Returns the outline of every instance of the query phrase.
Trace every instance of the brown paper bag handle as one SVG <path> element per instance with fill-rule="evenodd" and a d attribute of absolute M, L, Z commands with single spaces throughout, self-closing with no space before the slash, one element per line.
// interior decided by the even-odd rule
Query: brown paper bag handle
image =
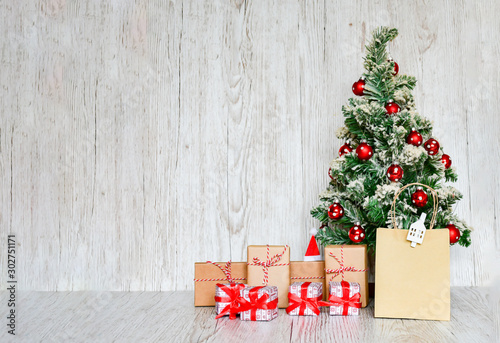
<path fill-rule="evenodd" d="M 431 193 L 433 198 L 433 213 L 430 224 L 429 230 L 433 229 L 435 222 L 436 217 L 438 208 L 438 199 L 437 192 L 431 187 L 424 184 L 418 183 L 410 183 L 399 189 L 395 196 L 391 206 L 391 216 L 393 227 L 394 229 L 398 229 L 396 222 L 395 211 L 396 202 L 399 196 L 407 187 L 417 185 L 425 187 L 430 190 Z"/>

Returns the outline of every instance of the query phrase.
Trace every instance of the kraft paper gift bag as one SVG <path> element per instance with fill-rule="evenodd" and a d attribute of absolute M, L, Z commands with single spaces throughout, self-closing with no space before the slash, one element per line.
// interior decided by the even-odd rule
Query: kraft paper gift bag
<path fill-rule="evenodd" d="M 401 188 L 396 195 L 392 205 L 391 212 L 394 229 L 381 228 L 377 229 L 375 269 L 375 305 L 374 313 L 375 317 L 420 319 L 427 320 L 450 320 L 450 278 L 449 231 L 442 229 L 432 229 L 434 224 L 437 211 L 437 194 L 433 189 L 425 185 L 414 183 Z M 406 239 L 410 231 L 415 232 L 413 228 L 409 231 L 397 228 L 395 216 L 395 205 L 397 198 L 406 187 L 416 184 L 429 188 L 433 196 L 434 210 L 429 229 L 427 231 L 422 225 L 423 239 L 421 244 L 413 243 Z M 418 241 L 418 237 L 413 239 Z"/>

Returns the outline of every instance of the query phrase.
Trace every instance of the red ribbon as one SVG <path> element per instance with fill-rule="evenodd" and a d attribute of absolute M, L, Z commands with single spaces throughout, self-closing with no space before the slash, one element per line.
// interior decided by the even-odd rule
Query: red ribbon
<path fill-rule="evenodd" d="M 252 321 L 256 321 L 256 314 L 258 309 L 269 310 L 276 309 L 278 302 L 278 298 L 272 301 L 269 301 L 269 296 L 267 293 L 262 295 L 259 299 L 258 291 L 264 287 L 264 286 L 253 287 L 249 292 L 249 297 L 250 301 L 248 301 L 241 296 L 237 301 L 241 304 L 237 312 L 242 312 L 250 310 L 251 318 Z"/>
<path fill-rule="evenodd" d="M 312 282 L 304 282 L 301 286 L 301 296 L 299 297 L 293 293 L 289 292 L 288 296 L 289 300 L 289 305 L 286 310 L 288 314 L 298 307 L 299 307 L 299 315 L 304 315 L 306 308 L 308 307 L 318 316 L 320 312 L 319 306 L 330 306 L 330 304 L 326 302 L 321 301 L 322 295 L 317 296 L 319 297 L 307 297 L 307 291 L 309 286 Z"/>
<path fill-rule="evenodd" d="M 239 283 L 232 283 L 228 285 L 221 284 L 217 284 L 218 287 L 227 294 L 227 297 L 223 297 L 217 296 L 214 297 L 216 302 L 230 303 L 224 307 L 224 309 L 214 318 L 218 319 L 224 315 L 229 314 L 230 320 L 236 319 L 236 314 L 240 312 L 239 309 L 239 304 L 238 300 L 240 297 L 240 292 L 246 285 Z"/>
<path fill-rule="evenodd" d="M 355 294 L 351 297 L 349 297 L 350 291 L 350 286 L 349 282 L 341 281 L 341 283 L 343 294 L 342 299 L 332 294 L 330 295 L 329 300 L 330 303 L 329 306 L 343 306 L 343 311 L 342 315 L 347 316 L 348 314 L 348 308 L 351 307 L 357 308 L 361 308 L 360 298 L 360 294 L 359 292 Z"/>

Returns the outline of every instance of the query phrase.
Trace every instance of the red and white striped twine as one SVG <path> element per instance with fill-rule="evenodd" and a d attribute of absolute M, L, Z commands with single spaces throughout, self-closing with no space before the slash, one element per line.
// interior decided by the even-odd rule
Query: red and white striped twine
<path fill-rule="evenodd" d="M 195 282 L 212 281 L 227 281 L 230 283 L 232 283 L 237 280 L 246 280 L 246 278 L 232 278 L 231 267 L 231 260 L 229 260 L 225 265 L 224 267 L 217 263 L 210 261 L 205 262 L 208 263 L 213 264 L 216 266 L 225 274 L 226 278 L 219 278 L 199 279 L 194 279 Z"/>
<path fill-rule="evenodd" d="M 348 266 L 348 267 L 344 266 L 343 244 L 342 246 L 341 244 L 341 260 L 340 260 L 331 252 L 329 252 L 329 256 L 333 257 L 339 264 L 340 268 L 336 269 L 325 269 L 326 274 L 333 274 L 330 280 L 331 281 L 332 281 L 334 277 L 338 276 L 340 273 L 342 276 L 342 281 L 344 281 L 344 272 L 364 272 L 368 270 L 369 269 L 357 269 L 352 266 Z"/>
<path fill-rule="evenodd" d="M 303 277 L 291 277 L 291 279 L 323 279 L 326 277 L 324 276 L 307 276 Z"/>
<path fill-rule="evenodd" d="M 291 263 L 284 263 L 280 264 L 278 263 L 281 259 L 286 251 L 289 245 L 285 245 L 283 252 L 281 254 L 277 254 L 270 258 L 270 248 L 268 244 L 267 247 L 266 262 L 261 261 L 260 258 L 256 257 L 253 258 L 253 263 L 247 263 L 247 265 L 254 266 L 261 266 L 263 269 L 264 274 L 263 281 L 263 285 L 267 285 L 269 280 L 268 272 L 268 268 L 274 266 L 287 266 Z"/>
<path fill-rule="evenodd" d="M 221 278 L 215 278 L 213 279 L 194 279 L 195 282 L 214 281 L 227 281 L 227 279 Z M 242 280 L 246 280 L 246 278 L 232 278 L 233 281 Z"/>

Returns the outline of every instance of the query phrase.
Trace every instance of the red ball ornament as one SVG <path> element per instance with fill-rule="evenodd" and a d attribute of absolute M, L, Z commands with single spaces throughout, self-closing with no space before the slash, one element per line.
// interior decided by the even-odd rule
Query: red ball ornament
<path fill-rule="evenodd" d="M 399 65 L 395 62 L 394 61 L 391 57 L 389 60 L 389 62 L 394 62 L 394 70 L 392 74 L 394 75 L 394 76 L 398 74 L 399 70 Z"/>
<path fill-rule="evenodd" d="M 349 139 L 344 145 L 343 144 L 339 150 L 339 155 L 340 157 L 347 153 L 348 153 L 352 151 L 352 147 L 351 149 Z"/>
<path fill-rule="evenodd" d="M 409 144 L 413 145 L 417 147 L 421 145 L 423 141 L 422 135 L 419 133 L 413 128 L 412 129 L 406 140 L 407 144 Z"/>
<path fill-rule="evenodd" d="M 454 244 L 458 242 L 461 236 L 459 229 L 457 229 L 453 223 L 454 222 L 450 222 L 446 227 L 449 229 L 450 239 L 450 244 Z"/>
<path fill-rule="evenodd" d="M 328 214 L 329 217 L 334 220 L 338 220 L 342 218 L 344 214 L 344 210 L 342 206 L 340 204 L 338 200 L 335 200 L 333 204 L 329 207 Z"/>
<path fill-rule="evenodd" d="M 359 222 L 356 222 L 354 226 L 350 228 L 349 233 L 349 237 L 353 243 L 359 243 L 361 242 L 365 239 L 366 233 L 365 234 L 365 229 L 361 227 Z"/>
<path fill-rule="evenodd" d="M 445 154 L 443 154 L 441 158 L 441 162 L 445 165 L 445 169 L 447 169 L 451 166 L 452 162 L 452 161 L 449 155 Z"/>
<path fill-rule="evenodd" d="M 387 173 L 388 178 L 393 182 L 397 182 L 401 180 L 403 176 L 404 171 L 403 170 L 397 163 L 394 163 L 388 168 Z"/>
<path fill-rule="evenodd" d="M 429 156 L 430 155 L 432 156 L 437 154 L 440 146 L 438 141 L 432 138 L 429 139 L 429 140 L 424 143 L 424 148 L 427 152 Z"/>
<path fill-rule="evenodd" d="M 364 94 L 365 83 L 364 78 L 361 78 L 353 84 L 352 89 L 353 93 L 358 96 L 363 96 Z"/>
<path fill-rule="evenodd" d="M 394 100 L 388 100 L 390 101 L 386 104 L 385 108 L 387 112 L 387 115 L 390 115 L 398 113 L 400 110 L 400 106 L 394 102 L 392 101 Z"/>
<path fill-rule="evenodd" d="M 357 157 L 361 160 L 365 161 L 370 159 L 373 155 L 373 148 L 366 143 L 367 142 L 362 141 L 358 146 L 356 150 Z"/>
<path fill-rule="evenodd" d="M 427 194 L 424 192 L 422 187 L 417 187 L 417 191 L 412 194 L 411 199 L 412 203 L 417 207 L 423 207 L 427 204 L 428 198 Z"/>

